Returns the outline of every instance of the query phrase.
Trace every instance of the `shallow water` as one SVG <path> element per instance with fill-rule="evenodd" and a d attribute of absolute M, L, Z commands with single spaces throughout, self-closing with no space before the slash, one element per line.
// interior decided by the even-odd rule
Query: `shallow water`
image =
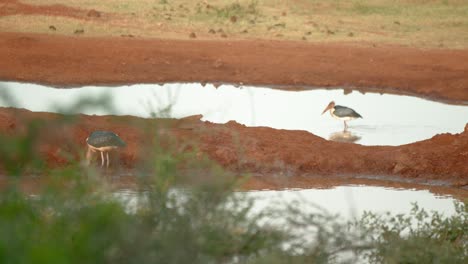
<path fill-rule="evenodd" d="M 316 226 L 313 224 L 318 218 L 310 218 L 314 215 L 331 216 L 337 224 L 360 219 L 365 212 L 371 212 L 377 214 L 384 214 L 388 212 L 393 215 L 400 214 L 409 215 L 413 207 L 413 203 L 417 203 L 418 207 L 430 212 L 435 211 L 444 216 L 451 216 L 456 212 L 454 204 L 457 200 L 450 196 L 437 196 L 426 190 L 400 189 L 366 186 L 341 186 L 335 188 L 325 189 L 266 190 L 260 191 L 237 192 L 233 195 L 245 195 L 248 199 L 252 199 L 250 216 L 263 215 L 257 220 L 260 225 L 276 226 L 296 236 L 303 243 L 309 243 L 313 242 Z M 135 212 L 141 202 L 136 192 L 126 189 L 114 193 L 114 198 L 122 202 L 129 213 Z M 175 190 L 171 193 L 176 200 L 184 201 L 184 190 Z M 284 242 L 285 249 L 291 248 L 293 241 Z M 344 253 L 340 253 L 339 257 L 346 259 L 353 257 Z M 237 203 L 232 205 L 233 209 L 239 208 Z M 293 211 L 286 209 L 290 207 L 294 208 Z M 326 223 L 334 224 L 328 219 Z M 292 224 L 292 220 L 297 224 Z M 416 223 L 412 223 L 414 228 Z M 366 263 L 360 261 L 357 263 Z"/>
<path fill-rule="evenodd" d="M 102 115 L 130 115 L 142 117 L 151 117 L 154 112 L 160 116 L 179 118 L 202 113 L 204 120 L 219 123 L 224 123 L 230 120 L 249 126 L 266 126 L 279 129 L 298 130 L 305 130 L 329 140 L 358 143 L 364 145 L 401 145 L 430 138 L 438 133 L 461 133 L 468 120 L 468 106 L 450 105 L 426 100 L 415 97 L 369 93 L 363 94 L 356 92 L 345 94 L 342 89 L 331 90 L 285 91 L 266 88 L 245 86 L 237 88 L 231 85 L 222 85 L 217 88 L 209 84 L 205 86 L 196 83 L 182 84 L 148 85 L 147 84 L 107 88 L 90 86 L 74 89 L 56 89 L 40 85 L 9 82 L 0 82 L 1 91 L 11 93 L 17 102 L 6 102 L 0 99 L 0 106 L 10 106 L 28 109 L 32 111 L 60 112 L 76 102 L 78 98 L 87 97 L 95 98 L 107 94 L 112 98 L 114 110 L 86 107 L 79 110 L 80 113 Z M 354 120 L 349 122 L 350 127 L 347 132 L 343 132 L 343 122 L 333 119 L 328 113 L 320 114 L 332 99 L 338 104 L 350 107 L 362 115 L 363 119 Z"/>
<path fill-rule="evenodd" d="M 338 214 L 345 219 L 349 220 L 355 217 L 360 217 L 366 211 L 371 211 L 375 213 L 382 213 L 389 212 L 393 214 L 409 213 L 412 207 L 412 203 L 417 203 L 419 207 L 429 211 L 436 211 L 445 215 L 452 215 L 455 211 L 454 202 L 458 200 L 450 196 L 439 196 L 432 193 L 427 190 L 399 189 L 383 187 L 367 186 L 341 186 L 336 188 L 326 189 L 308 189 L 270 190 L 241 192 L 254 200 L 253 207 L 253 212 L 260 212 L 268 208 L 279 209 L 296 201 L 300 203 L 301 210 L 304 214 L 317 212 L 317 206 L 324 209 L 329 213 L 334 214 Z M 115 197 L 125 202 L 131 211 L 136 204 L 137 193 L 129 190 L 122 190 L 115 193 Z"/>
<path fill-rule="evenodd" d="M 416 202 L 419 206 L 428 210 L 434 210 L 449 215 L 455 213 L 453 203 L 455 199 L 449 196 L 437 196 L 428 191 L 422 190 L 394 189 L 390 188 L 366 186 L 342 186 L 331 189 L 317 189 L 295 190 L 271 191 L 259 191 L 249 192 L 249 196 L 256 199 L 255 207 L 260 210 L 265 207 L 283 203 L 289 203 L 295 200 L 302 202 L 305 205 L 300 207 L 311 211 L 316 209 L 313 205 L 317 205 L 325 209 L 331 213 L 339 214 L 345 218 L 349 218 L 354 216 L 359 217 L 366 211 L 370 211 L 378 213 L 390 212 L 394 214 L 403 213 L 409 213 L 413 203 Z"/>

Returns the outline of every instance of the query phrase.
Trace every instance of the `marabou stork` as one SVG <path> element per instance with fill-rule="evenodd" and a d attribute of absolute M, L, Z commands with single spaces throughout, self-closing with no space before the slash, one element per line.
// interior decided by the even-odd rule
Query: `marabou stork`
<path fill-rule="evenodd" d="M 87 164 L 89 165 L 92 157 L 92 153 L 97 151 L 101 152 L 101 167 L 105 166 L 104 165 L 104 153 L 106 153 L 107 159 L 107 166 L 108 168 L 110 163 L 109 158 L 109 152 L 126 146 L 126 143 L 116 134 L 112 132 L 106 131 L 93 131 L 90 135 L 86 140 L 88 146 L 87 155 L 86 153 Z"/>
<path fill-rule="evenodd" d="M 344 130 L 346 131 L 347 127 L 348 129 L 347 121 L 353 120 L 358 118 L 362 118 L 362 116 L 352 109 L 344 106 L 337 105 L 336 106 L 334 101 L 331 101 L 322 113 L 322 115 L 327 111 L 329 110 L 332 117 L 339 120 L 343 120 L 344 122 Z"/>

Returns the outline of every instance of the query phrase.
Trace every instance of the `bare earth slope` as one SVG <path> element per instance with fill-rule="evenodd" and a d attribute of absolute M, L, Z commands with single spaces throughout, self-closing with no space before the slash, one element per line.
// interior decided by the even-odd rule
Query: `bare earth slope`
<path fill-rule="evenodd" d="M 455 135 L 445 134 L 436 136 L 428 140 L 401 146 L 366 146 L 328 141 L 304 131 L 292 131 L 258 127 L 248 127 L 232 122 L 223 125 L 199 121 L 200 116 L 179 120 L 145 119 L 132 117 L 91 116 L 79 115 L 76 122 L 44 129 L 38 148 L 51 167 L 67 164 L 66 153 L 74 153 L 77 158 L 85 152 L 85 139 L 93 130 L 110 130 L 116 132 L 127 142 L 128 146 L 114 162 L 114 166 L 132 170 L 148 158 L 148 151 L 159 146 L 151 140 L 155 136 L 164 146 L 169 138 L 174 137 L 179 140 L 176 152 L 189 150 L 196 146 L 200 151 L 230 170 L 241 173 L 247 172 L 274 178 L 279 176 L 288 177 L 299 176 L 308 177 L 341 175 L 354 177 L 359 176 L 395 176 L 425 182 L 429 180 L 443 180 L 458 186 L 468 185 L 468 124 L 463 133 Z M 51 121 L 61 117 L 56 114 L 33 112 L 8 108 L 0 108 L 0 133 L 20 135 L 27 121 L 33 119 Z M 144 126 L 151 129 L 145 131 Z"/>

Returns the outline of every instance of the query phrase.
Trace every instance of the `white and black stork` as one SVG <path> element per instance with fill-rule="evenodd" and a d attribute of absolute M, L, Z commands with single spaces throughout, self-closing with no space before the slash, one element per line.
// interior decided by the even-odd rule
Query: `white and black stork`
<path fill-rule="evenodd" d="M 344 123 L 344 130 L 346 131 L 348 127 L 347 122 L 348 121 L 353 120 L 358 118 L 362 118 L 362 116 L 352 109 L 344 106 L 337 105 L 336 106 L 334 101 L 331 101 L 322 113 L 322 116 L 325 112 L 330 111 L 331 116 L 335 118 L 335 119 L 342 120 Z"/>
<path fill-rule="evenodd" d="M 105 166 L 104 165 L 104 153 L 106 153 L 107 161 L 107 166 L 108 168 L 110 163 L 109 158 L 109 152 L 126 146 L 126 143 L 116 134 L 112 132 L 106 131 L 95 131 L 90 134 L 86 141 L 88 148 L 86 156 L 88 166 L 89 165 L 92 157 L 92 153 L 97 151 L 101 152 L 101 167 Z"/>

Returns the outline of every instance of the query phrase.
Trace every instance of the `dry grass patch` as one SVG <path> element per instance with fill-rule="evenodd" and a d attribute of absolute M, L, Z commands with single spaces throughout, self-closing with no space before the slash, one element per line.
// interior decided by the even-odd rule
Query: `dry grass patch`
<path fill-rule="evenodd" d="M 139 1 L 121 0 L 95 1 L 24 0 L 21 2 L 39 5 L 61 4 L 84 9 L 94 9 L 109 15 L 107 19 L 96 19 L 87 23 L 89 28 L 85 31 L 95 35 L 119 35 L 123 32 L 137 36 L 187 39 L 192 31 L 197 38 L 208 39 L 217 38 L 299 40 L 321 42 L 363 41 L 377 43 L 391 43 L 412 46 L 423 47 L 468 48 L 468 2 L 460 0 L 443 0 L 439 1 L 405 0 L 396 1 L 386 0 L 352 0 L 348 1 L 340 0 L 323 1 L 311 0 L 288 1 L 284 0 L 193 1 L 185 0 L 143 0 Z M 20 23 L 8 29 L 22 31 L 25 27 Z M 6 17 L 0 18 L 1 24 L 9 23 Z M 63 23 L 74 23 L 63 19 Z M 33 27 L 27 30 L 36 31 Z"/>

